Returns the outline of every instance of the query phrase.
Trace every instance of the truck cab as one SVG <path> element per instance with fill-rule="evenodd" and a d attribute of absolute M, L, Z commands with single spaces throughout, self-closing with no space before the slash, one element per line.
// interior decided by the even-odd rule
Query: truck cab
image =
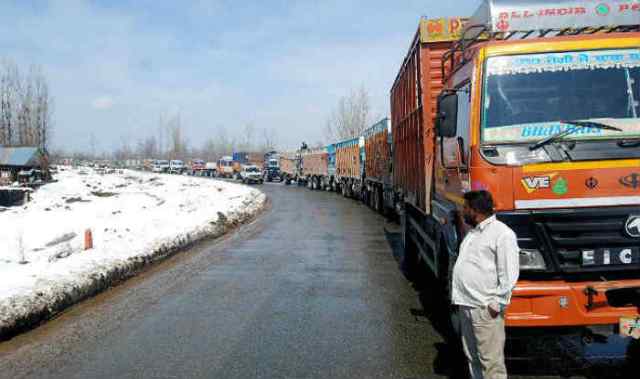
<path fill-rule="evenodd" d="M 639 335 L 640 260 L 640 5 L 636 2 L 612 1 L 577 1 L 552 3 L 540 1 L 487 0 L 470 19 L 438 20 L 424 23 L 392 89 L 392 117 L 401 125 L 394 133 L 394 168 L 400 173 L 397 181 L 404 203 L 407 246 L 418 251 L 421 259 L 446 284 L 467 228 L 459 219 L 465 191 L 488 190 L 494 197 L 497 217 L 516 231 L 520 248 L 520 278 L 506 312 L 506 324 L 513 334 L 559 335 L 564 331 L 577 332 L 579 345 L 597 335 L 609 341 Z M 407 91 L 404 82 L 411 77 L 411 63 L 420 67 L 418 93 Z M 400 105 L 408 101 L 414 113 L 405 115 Z M 423 140 L 417 151 L 405 141 L 414 139 Z M 414 161 L 415 175 L 403 161 Z M 412 131 L 411 124 L 421 126 Z"/>
<path fill-rule="evenodd" d="M 218 160 L 217 165 L 217 175 L 224 178 L 232 178 L 235 173 L 234 162 L 232 156 L 225 156 Z"/>
<path fill-rule="evenodd" d="M 612 16 L 606 24 L 621 25 L 607 33 L 581 33 L 558 20 L 547 34 L 538 30 L 545 10 L 530 9 L 537 19 L 522 23 L 514 6 L 497 1 L 480 10 L 469 22 L 465 32 L 466 46 L 456 44 L 444 57 L 452 67 L 438 102 L 439 116 L 436 150 L 436 195 L 459 207 L 461 194 L 472 189 L 485 189 L 494 194 L 498 216 L 515 230 L 519 238 L 522 278 L 514 294 L 507 320 L 511 326 L 597 324 L 618 324 L 622 318 L 637 316 L 636 307 L 616 308 L 607 305 L 606 291 L 624 286 L 640 286 L 640 195 L 640 33 L 626 29 L 640 19 Z M 585 14 L 583 28 L 605 27 L 592 20 Z M 493 25 L 483 30 L 474 25 Z M 586 6 L 574 12 L 587 12 Z M 615 13 L 624 11 L 616 6 Z"/>
<path fill-rule="evenodd" d="M 169 163 L 169 173 L 174 174 L 181 174 L 184 172 L 186 168 L 184 162 L 181 160 L 171 160 Z"/>

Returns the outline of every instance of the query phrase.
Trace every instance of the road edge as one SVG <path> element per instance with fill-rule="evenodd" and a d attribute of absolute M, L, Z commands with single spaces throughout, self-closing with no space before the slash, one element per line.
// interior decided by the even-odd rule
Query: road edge
<path fill-rule="evenodd" d="M 99 294 L 137 275 L 152 266 L 161 262 L 202 242 L 219 239 L 240 226 L 252 222 L 266 209 L 269 203 L 268 198 L 261 190 L 258 194 L 246 200 L 243 209 L 223 214 L 219 212 L 217 221 L 209 223 L 207 227 L 194 233 L 189 233 L 177 243 L 171 246 L 163 245 L 157 248 L 147 255 L 130 258 L 105 271 L 98 270 L 85 278 L 81 284 L 68 287 L 63 286 L 53 287 L 46 297 L 40 291 L 20 298 L 19 302 L 28 304 L 26 311 L 13 314 L 7 319 L 0 319 L 0 342 L 8 340 L 18 335 L 33 329 L 57 316 L 70 307 Z M 15 298 L 7 304 L 9 309 L 18 302 Z M 0 308 L 0 316 L 8 310 L 3 304 Z"/>

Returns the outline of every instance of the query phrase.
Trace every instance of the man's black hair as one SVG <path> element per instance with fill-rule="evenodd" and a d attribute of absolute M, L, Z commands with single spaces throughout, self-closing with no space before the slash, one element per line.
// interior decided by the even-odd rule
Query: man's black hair
<path fill-rule="evenodd" d="M 469 191 L 464 194 L 464 198 L 470 208 L 484 215 L 492 215 L 494 212 L 494 204 L 492 196 L 488 191 L 482 190 L 477 191 Z"/>

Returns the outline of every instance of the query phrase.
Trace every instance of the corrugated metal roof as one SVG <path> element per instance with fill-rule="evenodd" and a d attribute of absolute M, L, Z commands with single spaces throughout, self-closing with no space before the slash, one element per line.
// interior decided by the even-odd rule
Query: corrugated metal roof
<path fill-rule="evenodd" d="M 37 147 L 4 147 L 0 146 L 0 165 L 9 166 L 28 166 L 37 165 L 40 157 L 40 149 Z"/>

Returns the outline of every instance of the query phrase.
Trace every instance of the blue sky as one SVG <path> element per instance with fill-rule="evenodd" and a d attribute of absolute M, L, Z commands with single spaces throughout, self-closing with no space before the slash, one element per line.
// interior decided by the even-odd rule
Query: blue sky
<path fill-rule="evenodd" d="M 3 1 L 0 10 L 0 55 L 15 61 L 26 69 L 30 64 L 40 65 L 48 78 L 55 102 L 53 146 L 72 150 L 88 150 L 89 136 L 94 133 L 100 150 L 110 150 L 125 140 L 133 143 L 144 136 L 157 133 L 158 120 L 179 112 L 190 144 L 198 146 L 208 137 L 214 137 L 220 125 L 231 135 L 239 135 L 245 124 L 252 123 L 257 130 L 274 129 L 280 148 L 297 147 L 302 140 L 312 143 L 322 139 L 327 117 L 341 96 L 363 84 L 370 92 L 375 115 L 388 115 L 388 92 L 421 16 L 434 17 L 471 14 L 481 0 L 431 1 L 333 1 L 233 1 L 221 0 L 199 1 L 170 1 L 154 0 L 120 1 L 101 0 Z"/>

